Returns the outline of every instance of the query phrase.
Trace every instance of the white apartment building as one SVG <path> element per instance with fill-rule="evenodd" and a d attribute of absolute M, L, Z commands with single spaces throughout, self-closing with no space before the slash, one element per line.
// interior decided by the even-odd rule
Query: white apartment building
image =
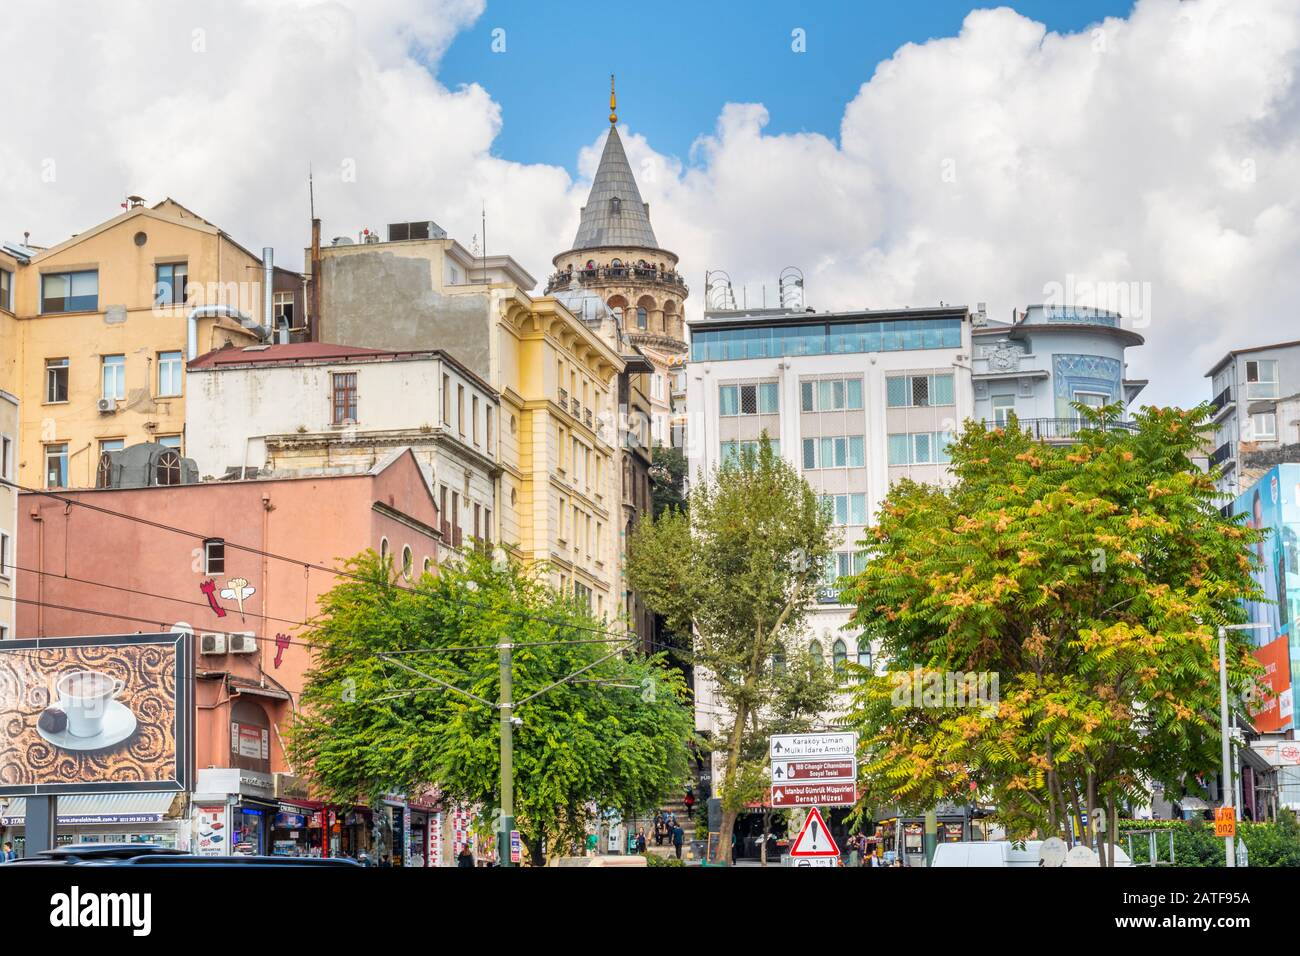
<path fill-rule="evenodd" d="M 312 342 L 216 350 L 189 362 L 185 376 L 188 405 L 186 447 L 204 478 L 258 474 L 333 474 L 369 469 L 397 448 L 410 446 L 426 474 L 438 504 L 444 546 L 455 551 L 475 539 L 487 543 L 499 541 L 499 394 L 456 359 L 438 349 L 402 352 Z"/>
<path fill-rule="evenodd" d="M 841 538 L 818 605 L 804 634 L 810 654 L 833 666 L 845 660 L 870 661 L 873 650 L 846 629 L 851 609 L 838 603 L 834 580 L 863 567 L 858 545 L 892 483 L 903 478 L 940 483 L 947 477 L 947 444 L 962 422 L 973 415 L 970 375 L 971 315 L 965 307 L 827 313 L 782 311 L 706 312 L 703 320 L 691 323 L 691 357 L 686 372 L 689 480 L 696 481 L 766 432 L 776 448 L 830 505 Z M 697 728 L 714 731 L 717 708 L 707 676 L 697 674 Z"/>
<path fill-rule="evenodd" d="M 1206 375 L 1211 381 L 1214 434 L 1209 460 L 1210 466 L 1219 465 L 1222 471 L 1218 484 L 1219 491 L 1234 496 L 1248 489 L 1275 464 L 1300 460 L 1300 340 L 1283 343 L 1232 350 L 1221 358 Z"/>

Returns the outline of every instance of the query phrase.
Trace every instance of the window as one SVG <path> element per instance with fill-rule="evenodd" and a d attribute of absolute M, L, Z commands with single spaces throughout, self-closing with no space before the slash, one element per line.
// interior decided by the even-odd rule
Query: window
<path fill-rule="evenodd" d="M 125 400 L 125 355 L 104 355 L 102 359 L 102 397 L 111 400 Z"/>
<path fill-rule="evenodd" d="M 946 432 L 926 432 L 918 433 L 892 434 L 888 436 L 888 465 L 945 464 L 949 462 L 948 446 L 951 442 L 951 435 Z"/>
<path fill-rule="evenodd" d="M 101 451 L 96 476 L 96 488 L 102 488 L 111 487 L 113 483 L 113 465 L 111 456 L 109 453 Z"/>
<path fill-rule="evenodd" d="M 1278 383 L 1277 360 L 1252 360 L 1246 362 L 1247 399 L 1264 398 L 1275 398 L 1279 396 Z"/>
<path fill-rule="evenodd" d="M 13 283 L 13 274 L 10 270 L 0 269 L 0 309 L 13 312 L 13 301 L 12 297 Z"/>
<path fill-rule="evenodd" d="M 1270 440 L 1276 440 L 1277 436 L 1276 427 L 1276 414 L 1271 413 L 1258 413 L 1251 416 L 1250 423 L 1250 435 L 1245 439 L 1249 441 Z"/>
<path fill-rule="evenodd" d="M 841 526 L 866 524 L 866 493 L 852 493 L 850 494 L 822 495 L 821 500 L 823 506 L 830 509 L 833 517 L 834 524 Z"/>
<path fill-rule="evenodd" d="M 494 423 L 493 408 L 490 405 L 485 407 L 485 427 L 486 447 L 490 452 L 493 447 Z"/>
<path fill-rule="evenodd" d="M 643 330 L 648 328 L 648 315 L 647 310 L 643 307 L 637 307 L 637 328 Z"/>
<path fill-rule="evenodd" d="M 158 359 L 158 396 L 179 396 L 182 392 L 182 377 L 183 369 L 182 352 L 178 351 L 159 352 Z"/>
<path fill-rule="evenodd" d="M 442 377 L 442 421 L 445 426 L 450 426 L 451 422 L 450 409 L 450 397 L 449 376 L 445 374 Z"/>
<path fill-rule="evenodd" d="M 387 537 L 381 537 L 380 552 L 381 561 L 386 563 L 389 556 L 389 543 Z"/>
<path fill-rule="evenodd" d="M 887 407 L 923 407 L 953 405 L 955 400 L 954 395 L 953 375 L 949 373 L 938 374 L 897 376 L 887 377 Z"/>
<path fill-rule="evenodd" d="M 759 440 L 747 440 L 743 441 L 730 441 L 722 442 L 720 447 L 721 459 L 723 464 L 740 462 L 745 452 L 751 452 L 757 456 L 761 444 Z M 769 439 L 773 455 L 780 456 L 780 440 Z"/>
<path fill-rule="evenodd" d="M 471 398 L 471 421 L 472 441 L 476 446 L 479 442 L 478 416 L 479 408 L 479 401 L 477 396 Z"/>
<path fill-rule="evenodd" d="M 457 385 L 457 421 L 459 434 L 463 436 L 465 434 L 464 421 L 465 408 L 464 397 L 464 385 Z"/>
<path fill-rule="evenodd" d="M 846 646 L 843 640 L 838 639 L 834 642 L 832 653 L 833 669 L 837 672 L 841 673 L 844 671 L 847 658 L 847 653 Z"/>
<path fill-rule="evenodd" d="M 175 263 L 156 265 L 155 306 L 161 307 L 185 304 L 188 295 L 187 274 L 187 263 Z"/>
<path fill-rule="evenodd" d="M 0 532 L 0 576 L 9 577 L 10 536 L 4 532 Z"/>
<path fill-rule="evenodd" d="M 803 460 L 805 470 L 850 467 L 865 467 L 864 439 L 862 436 L 809 438 L 803 440 Z"/>
<path fill-rule="evenodd" d="M 863 408 L 862 397 L 862 380 L 858 378 L 811 381 L 800 382 L 801 400 L 801 410 L 805 412 L 851 410 L 859 410 Z"/>
<path fill-rule="evenodd" d="M 403 546 L 402 557 L 402 573 L 404 578 L 409 582 L 412 577 L 414 562 L 412 550 L 409 545 Z"/>
<path fill-rule="evenodd" d="M 491 509 L 484 507 L 483 538 L 486 543 L 490 545 L 492 542 L 492 514 Z"/>
<path fill-rule="evenodd" d="M 1009 417 L 1015 410 L 1016 398 L 1012 395 L 996 395 L 991 397 L 991 402 L 995 424 L 1003 427 L 1007 425 Z"/>
<path fill-rule="evenodd" d="M 1100 409 L 1110 402 L 1110 395 L 1094 392 L 1076 391 L 1073 396 L 1073 401 L 1093 409 Z M 1082 413 L 1077 413 L 1077 417 L 1082 418 Z"/>
<path fill-rule="evenodd" d="M 358 420 L 357 372 L 349 373 L 332 373 L 332 392 L 333 424 L 355 424 Z"/>
<path fill-rule="evenodd" d="M 274 292 L 273 297 L 274 327 L 278 329 L 293 329 L 294 317 L 294 292 Z"/>
<path fill-rule="evenodd" d="M 11 478 L 12 474 L 11 470 L 12 464 L 12 440 L 8 435 L 0 436 L 0 477 L 7 479 Z"/>
<path fill-rule="evenodd" d="M 157 461 L 155 472 L 155 484 L 159 486 L 169 486 L 181 484 L 182 478 L 181 457 L 177 451 L 169 449 L 160 454 Z"/>
<path fill-rule="evenodd" d="M 81 271 L 75 272 L 42 275 L 42 303 L 41 310 L 43 314 L 84 311 L 96 311 L 98 306 L 98 271 Z"/>
<path fill-rule="evenodd" d="M 68 468 L 68 447 L 67 442 L 45 445 L 45 464 L 46 488 L 61 488 L 67 486 Z"/>
<path fill-rule="evenodd" d="M 69 362 L 67 358 L 46 359 L 46 403 L 60 403 L 68 401 Z"/>
<path fill-rule="evenodd" d="M 101 455 L 108 452 L 115 452 L 123 450 L 124 446 L 124 439 L 104 439 L 99 441 L 99 450 Z"/>
<path fill-rule="evenodd" d="M 474 503 L 473 535 L 477 542 L 482 540 L 481 529 L 481 506 L 478 502 Z"/>
<path fill-rule="evenodd" d="M 809 655 L 811 662 L 815 668 L 819 669 L 824 666 L 824 654 L 822 646 L 817 640 L 811 642 L 809 649 Z"/>
<path fill-rule="evenodd" d="M 204 541 L 205 575 L 223 575 L 225 571 L 225 546 L 224 539 L 216 538 L 211 538 Z"/>
<path fill-rule="evenodd" d="M 725 385 L 720 387 L 720 415 L 724 417 L 758 414 L 779 414 L 779 387 L 777 382 L 766 382 L 753 384 Z"/>
<path fill-rule="evenodd" d="M 180 450 L 182 446 L 181 435 L 171 435 L 169 436 L 159 436 L 156 440 L 158 444 L 164 447 Z"/>
<path fill-rule="evenodd" d="M 840 354 L 856 354 L 887 351 L 961 348 L 962 319 L 910 319 L 868 322 L 823 323 L 759 328 L 703 330 L 692 333 L 691 361 L 711 361 L 807 355 Z"/>

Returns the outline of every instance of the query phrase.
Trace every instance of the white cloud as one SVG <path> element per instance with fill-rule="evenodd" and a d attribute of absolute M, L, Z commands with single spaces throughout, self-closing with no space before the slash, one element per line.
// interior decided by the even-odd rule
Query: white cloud
<path fill-rule="evenodd" d="M 877 67 L 845 109 L 838 142 L 818 134 L 771 135 L 761 104 L 728 104 L 687 158 L 661 156 L 632 127 L 624 137 L 661 242 L 679 254 L 693 286 L 692 314 L 702 308 L 704 268 L 725 268 L 755 303 L 786 264 L 803 267 L 809 303 L 821 309 L 986 301 L 995 318 L 1043 297 L 1045 284 L 1087 281 L 1150 283 L 1148 345 L 1131 353 L 1131 374 L 1152 378 L 1148 400 L 1192 402 L 1209 394 L 1201 373 L 1228 348 L 1300 337 L 1293 315 L 1300 244 L 1300 100 L 1295 84 L 1300 55 L 1300 8 L 1291 0 L 1141 0 L 1127 19 L 1111 19 L 1074 35 L 1057 35 L 1007 9 L 976 11 L 954 37 L 905 46 Z M 577 184 L 560 168 L 503 161 L 489 153 L 502 119 L 488 92 L 476 85 L 450 91 L 436 80 L 438 56 L 481 11 L 481 0 L 249 3 L 199 4 L 161 18 L 152 2 L 26 4 L 6 21 L 0 44 L 12 95 L 0 151 L 0 230 L 10 239 L 30 228 L 34 241 L 53 242 L 116 213 L 123 195 L 175 196 L 252 246 L 276 244 L 281 264 L 297 265 L 307 234 L 306 166 L 312 161 L 327 236 L 407 218 L 433 217 L 466 242 L 479 230 L 479 202 L 487 202 L 489 251 L 512 253 L 541 279 L 573 233 L 601 140 L 581 146 Z M 56 181 L 41 181 L 51 159 Z"/>

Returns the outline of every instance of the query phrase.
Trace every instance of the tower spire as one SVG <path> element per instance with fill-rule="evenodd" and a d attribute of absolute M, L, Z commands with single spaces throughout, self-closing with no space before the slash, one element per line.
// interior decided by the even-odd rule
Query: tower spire
<path fill-rule="evenodd" d="M 615 85 L 615 75 L 611 73 L 610 118 L 609 119 L 611 124 L 617 124 L 616 102 Z"/>

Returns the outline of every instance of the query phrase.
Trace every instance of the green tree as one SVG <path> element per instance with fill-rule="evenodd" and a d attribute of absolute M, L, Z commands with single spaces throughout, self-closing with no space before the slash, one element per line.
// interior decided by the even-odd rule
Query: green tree
<path fill-rule="evenodd" d="M 410 792 L 432 784 L 451 800 L 492 810 L 499 806 L 499 656 L 496 645 L 505 637 L 513 644 L 512 685 L 520 725 L 513 735 L 516 824 L 535 864 L 542 865 L 548 853 L 580 844 L 591 808 L 622 810 L 624 816 L 648 811 L 679 789 L 687 776 L 688 744 L 694 723 L 680 675 L 616 642 L 584 606 L 561 596 L 515 563 L 496 567 L 487 556 L 471 552 L 460 564 L 446 565 L 409 588 L 394 586 L 391 567 L 370 552 L 349 563 L 352 573 L 324 597 L 310 639 L 317 647 L 290 739 L 290 753 L 321 793 L 340 802 L 369 800 L 386 791 Z"/>
<path fill-rule="evenodd" d="M 690 490 L 688 511 L 668 510 L 653 520 L 643 520 L 629 542 L 627 568 L 629 583 L 676 633 L 692 635 L 692 657 L 699 680 L 710 680 L 730 722 L 728 731 L 709 744 L 726 755 L 719 793 L 723 808 L 721 845 L 725 863 L 731 861 L 730 835 L 738 813 L 764 785 L 763 768 L 767 759 L 766 734 L 775 721 L 810 720 L 830 699 L 830 674 L 809 687 L 805 668 L 773 666 L 796 657 L 790 650 L 813 600 L 834 539 L 830 516 L 794 468 L 774 453 L 765 435 L 758 449 L 726 464 Z"/>
<path fill-rule="evenodd" d="M 1090 808 L 1105 807 L 1113 841 L 1116 810 L 1141 797 L 1154 780 L 1177 794 L 1193 774 L 1215 771 L 1219 758 L 1216 625 L 1243 620 L 1242 600 L 1261 597 L 1249 575 L 1253 531 L 1221 515 L 1211 476 L 1199 471 L 1189 458 L 1202 444 L 1208 411 L 1145 409 L 1128 429 L 1113 424 L 1114 407 L 1094 413 L 1079 407 L 1090 423 L 1071 445 L 1044 445 L 1014 425 L 991 430 L 971 423 L 951 451 L 954 485 L 944 488 L 905 482 L 893 486 L 866 541 L 869 563 L 843 593 L 856 606 L 855 623 L 880 642 L 891 672 L 858 685 L 854 718 L 862 736 L 866 799 L 919 811 L 944 801 L 992 800 L 1012 835 L 1064 830 Z M 909 691 L 935 688 L 935 678 L 956 672 L 995 675 L 998 701 L 987 706 L 963 706 L 937 693 L 930 700 Z M 1247 638 L 1230 631 L 1229 678 L 1236 700 L 1256 668 Z"/>
<path fill-rule="evenodd" d="M 664 446 L 655 446 L 652 455 L 652 464 L 650 469 L 652 508 L 655 518 L 668 510 L 685 508 L 686 501 L 685 488 L 685 480 L 687 472 L 687 460 L 679 448 Z"/>

